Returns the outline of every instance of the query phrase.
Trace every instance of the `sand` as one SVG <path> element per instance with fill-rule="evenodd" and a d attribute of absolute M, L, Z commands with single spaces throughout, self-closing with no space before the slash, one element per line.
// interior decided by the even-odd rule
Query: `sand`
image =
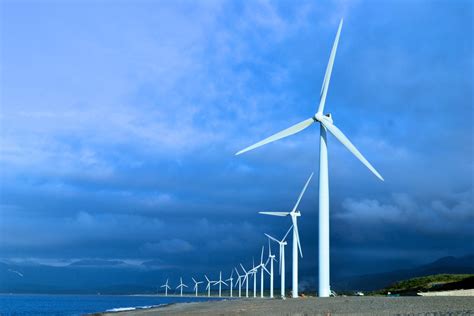
<path fill-rule="evenodd" d="M 418 293 L 418 295 L 425 296 L 474 296 L 474 290 L 474 289 L 469 289 L 465 290 L 459 290 L 443 291 L 423 292 Z M 474 297 L 472 298 L 474 301 Z"/>
<path fill-rule="evenodd" d="M 474 315 L 474 297 L 377 297 L 367 296 L 365 297 L 349 297 L 319 298 L 311 297 L 295 299 L 246 299 L 192 303 L 181 303 L 153 309 L 131 311 L 116 313 L 104 313 L 103 315 L 137 316 L 170 315 L 349 315 L 468 315 Z"/>

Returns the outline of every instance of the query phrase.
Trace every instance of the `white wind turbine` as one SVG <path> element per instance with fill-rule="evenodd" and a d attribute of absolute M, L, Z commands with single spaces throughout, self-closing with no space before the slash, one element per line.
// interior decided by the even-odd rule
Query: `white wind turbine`
<path fill-rule="evenodd" d="M 220 272 L 219 279 L 219 280 L 214 282 L 214 285 L 219 285 L 219 297 L 221 297 L 221 290 L 222 284 L 226 285 L 227 287 L 227 283 L 225 283 L 222 279 L 222 272 Z"/>
<path fill-rule="evenodd" d="M 248 272 L 252 272 L 253 276 L 254 285 L 253 290 L 253 297 L 256 298 L 257 283 L 256 280 L 257 273 L 258 271 L 256 266 L 255 265 L 254 258 L 253 260 L 253 268 Z"/>
<path fill-rule="evenodd" d="M 182 282 L 182 278 L 180 278 L 180 283 L 176 288 L 176 289 L 180 288 L 180 296 L 184 295 L 183 294 L 183 287 L 189 287 Z"/>
<path fill-rule="evenodd" d="M 228 281 L 229 281 L 230 297 L 233 297 L 233 269 L 231 270 L 231 274 L 229 278 L 230 279 L 225 280 Z"/>
<path fill-rule="evenodd" d="M 270 261 L 270 298 L 274 298 L 274 272 L 273 263 L 276 259 L 275 260 L 275 255 L 272 255 L 271 250 L 270 238 L 269 240 L 268 238 L 269 248 L 269 255 L 267 260 L 265 264 L 265 267 Z"/>
<path fill-rule="evenodd" d="M 313 173 L 311 173 L 293 208 L 291 212 L 259 212 L 260 214 L 276 216 L 286 216 L 290 215 L 292 220 L 293 228 L 293 247 L 292 252 L 293 256 L 292 267 L 292 292 L 293 298 L 298 298 L 298 249 L 302 258 L 303 256 L 300 241 L 297 221 L 297 217 L 301 216 L 301 212 L 297 209 L 302 198 L 313 175 Z"/>
<path fill-rule="evenodd" d="M 327 297 L 330 295 L 329 252 L 329 194 L 328 171 L 327 130 L 331 133 L 374 174 L 383 182 L 383 178 L 350 141 L 333 123 L 331 114 L 323 114 L 325 103 L 338 43 L 343 23 L 341 19 L 334 43 L 331 52 L 324 78 L 320 95 L 319 105 L 316 113 L 314 116 L 292 126 L 269 137 L 236 153 L 237 155 L 277 140 L 297 133 L 303 130 L 317 121 L 320 125 L 319 179 L 319 289 L 318 293 L 320 297 Z"/>
<path fill-rule="evenodd" d="M 239 292 L 238 296 L 241 297 L 242 280 L 243 277 L 244 279 L 244 275 L 240 275 L 237 269 L 235 268 L 234 268 L 238 277 L 237 280 L 236 285 L 238 286 L 238 290 Z"/>
<path fill-rule="evenodd" d="M 169 295 L 168 294 L 168 289 L 172 289 L 171 288 L 168 284 L 169 279 L 167 279 L 165 284 L 160 286 L 163 288 L 164 286 L 165 290 L 165 296 Z"/>
<path fill-rule="evenodd" d="M 211 285 L 211 283 L 214 281 L 209 280 L 209 279 L 206 274 L 205 277 L 207 281 L 206 291 L 207 289 L 208 291 L 208 297 L 210 297 Z"/>
<path fill-rule="evenodd" d="M 270 273 L 266 268 L 266 263 L 268 263 L 268 260 L 264 265 L 263 260 L 264 246 L 262 246 L 261 259 L 260 263 L 256 268 L 257 272 L 259 267 L 261 270 L 261 274 L 260 286 L 261 284 L 260 293 L 260 297 L 263 298 L 264 296 L 264 271 L 270 274 Z"/>
<path fill-rule="evenodd" d="M 279 270 L 281 278 L 281 296 L 284 300 L 285 298 L 285 246 L 287 245 L 286 238 L 293 227 L 292 225 L 284 236 L 281 241 L 265 233 L 266 236 L 270 239 L 278 243 L 279 245 Z"/>
<path fill-rule="evenodd" d="M 192 277 L 193 282 L 195 283 L 194 288 L 195 292 L 195 296 L 198 296 L 198 285 L 204 282 L 200 281 L 199 282 L 197 281 Z"/>
<path fill-rule="evenodd" d="M 248 286 L 249 279 L 249 275 L 253 272 L 251 271 L 252 270 L 248 271 L 244 268 L 242 264 L 240 264 L 241 267 L 245 274 L 245 276 L 243 282 L 245 282 L 246 290 L 246 296 L 248 299 L 249 295 L 249 284 Z"/>

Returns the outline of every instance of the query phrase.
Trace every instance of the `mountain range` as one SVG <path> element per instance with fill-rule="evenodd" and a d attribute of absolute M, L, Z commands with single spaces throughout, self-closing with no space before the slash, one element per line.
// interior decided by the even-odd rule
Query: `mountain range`
<path fill-rule="evenodd" d="M 163 267 L 159 261 L 151 261 L 136 265 L 131 264 L 118 260 L 93 260 L 81 260 L 62 266 L 53 266 L 31 262 L 17 263 L 6 261 L 0 262 L 0 293 L 29 293 L 82 294 L 122 294 L 157 293 L 158 287 L 168 277 L 172 280 L 180 277 L 172 267 Z M 416 267 L 380 273 L 362 275 L 354 277 L 348 277 L 341 279 L 333 278 L 332 288 L 338 291 L 361 290 L 366 291 L 380 289 L 401 280 L 416 277 L 442 273 L 454 274 L 465 273 L 474 273 L 474 254 L 461 257 L 443 257 L 433 262 Z"/>

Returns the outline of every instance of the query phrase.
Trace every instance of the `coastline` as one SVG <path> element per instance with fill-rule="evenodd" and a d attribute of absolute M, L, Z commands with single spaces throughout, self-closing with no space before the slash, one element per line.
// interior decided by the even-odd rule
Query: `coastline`
<path fill-rule="evenodd" d="M 295 314 L 306 315 L 349 314 L 354 315 L 365 315 L 370 314 L 383 315 L 425 313 L 450 313 L 450 315 L 469 315 L 474 314 L 474 300 L 468 296 L 446 297 L 448 296 L 428 297 L 417 296 L 409 297 L 396 297 L 368 296 L 366 297 L 342 297 L 326 298 L 308 297 L 296 299 L 262 299 L 246 298 L 240 299 L 183 303 L 175 303 L 160 307 L 129 311 L 97 313 L 92 315 L 110 316 L 114 315 L 125 316 L 183 315 L 290 315 Z"/>

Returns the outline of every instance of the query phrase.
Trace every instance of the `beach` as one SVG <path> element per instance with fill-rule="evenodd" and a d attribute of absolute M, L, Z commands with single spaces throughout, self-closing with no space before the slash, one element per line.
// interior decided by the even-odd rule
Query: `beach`
<path fill-rule="evenodd" d="M 118 313 L 103 313 L 98 315 L 142 316 L 165 315 L 343 315 L 413 315 L 424 314 L 433 315 L 474 315 L 474 297 L 387 297 L 369 296 L 367 297 L 345 297 L 323 298 L 310 297 L 295 299 L 245 299 L 192 303 L 180 303 L 167 306 L 144 310 L 126 311 Z"/>

